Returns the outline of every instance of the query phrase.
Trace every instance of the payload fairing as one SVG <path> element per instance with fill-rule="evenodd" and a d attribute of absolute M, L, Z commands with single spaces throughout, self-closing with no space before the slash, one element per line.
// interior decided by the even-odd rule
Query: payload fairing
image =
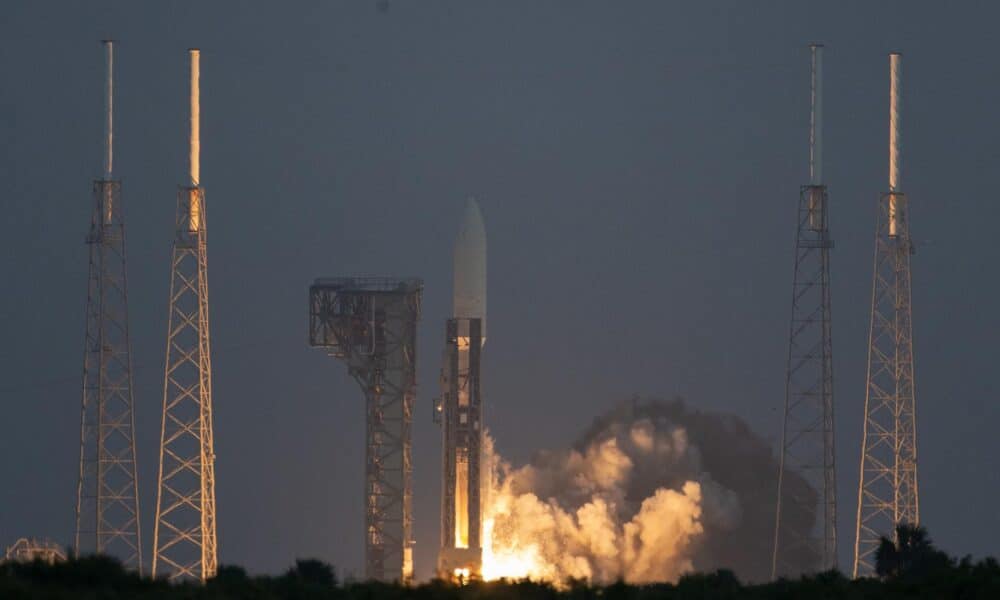
<path fill-rule="evenodd" d="M 481 570 L 482 542 L 481 456 L 483 431 L 480 380 L 480 356 L 486 337 L 486 237 L 482 215 L 475 200 L 469 199 L 454 248 L 453 315 L 446 324 L 446 346 L 441 376 L 442 392 L 436 415 L 443 429 L 443 471 L 441 545 L 438 562 L 438 572 L 442 577 L 467 579 L 478 576 Z"/>
<path fill-rule="evenodd" d="M 481 320 L 483 341 L 486 336 L 486 235 L 482 214 L 476 201 L 470 198 L 467 202 L 459 232 L 455 243 L 453 261 L 453 317 L 459 319 L 470 319 L 477 318 Z"/>

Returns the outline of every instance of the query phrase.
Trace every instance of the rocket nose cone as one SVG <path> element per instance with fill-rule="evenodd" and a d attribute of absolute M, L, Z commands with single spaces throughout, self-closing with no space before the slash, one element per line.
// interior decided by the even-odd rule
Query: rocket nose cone
<path fill-rule="evenodd" d="M 472 241 L 482 240 L 485 245 L 485 230 L 483 218 L 480 208 L 476 200 L 470 197 L 466 203 L 460 228 L 458 239 L 460 243 L 465 240 Z"/>

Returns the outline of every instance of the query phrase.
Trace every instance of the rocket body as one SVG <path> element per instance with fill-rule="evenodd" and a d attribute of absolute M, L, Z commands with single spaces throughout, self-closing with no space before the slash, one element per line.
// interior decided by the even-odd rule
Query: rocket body
<path fill-rule="evenodd" d="M 486 246 L 485 229 L 481 212 L 474 200 L 470 200 L 466 207 L 454 249 L 453 265 L 454 275 L 453 317 L 446 324 L 446 345 L 441 377 L 442 395 L 438 408 L 443 431 L 443 472 L 441 546 L 438 563 L 439 575 L 445 578 L 465 579 L 478 577 L 481 570 L 482 499 L 481 494 L 481 459 L 483 430 L 480 379 L 481 352 L 485 342 L 486 314 Z"/>

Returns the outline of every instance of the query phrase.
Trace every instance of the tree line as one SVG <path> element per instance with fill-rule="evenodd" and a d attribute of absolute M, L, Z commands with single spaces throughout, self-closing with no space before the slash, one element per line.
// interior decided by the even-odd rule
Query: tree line
<path fill-rule="evenodd" d="M 0 563 L 0 599 L 138 599 L 360 600 L 631 600 L 857 598 L 1000 599 L 1000 565 L 992 556 L 975 562 L 969 556 L 958 560 L 935 548 L 924 528 L 900 525 L 894 540 L 883 539 L 876 555 L 876 577 L 851 580 L 837 570 L 761 584 L 744 584 L 729 570 L 684 575 L 677 583 L 632 585 L 621 582 L 605 586 L 590 585 L 584 581 L 569 581 L 559 586 L 541 582 L 523 581 L 471 582 L 463 585 L 437 580 L 413 586 L 373 582 L 339 581 L 333 566 L 314 559 L 299 560 L 282 575 L 251 576 L 240 566 L 220 566 L 216 577 L 203 584 L 173 584 L 126 570 L 117 560 L 104 556 L 88 556 L 51 564 L 41 561 Z"/>

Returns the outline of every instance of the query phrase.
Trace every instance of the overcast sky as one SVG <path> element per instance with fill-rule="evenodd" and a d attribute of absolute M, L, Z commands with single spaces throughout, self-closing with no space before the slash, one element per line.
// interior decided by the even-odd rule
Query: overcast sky
<path fill-rule="evenodd" d="M 936 541 L 952 554 L 992 554 L 1000 531 L 996 338 L 1000 323 L 996 233 L 1000 204 L 990 182 L 999 165 L 1000 58 L 994 42 L 1000 9 L 991 3 L 887 2 L 447 2 L 388 0 L 388 11 L 371 2 L 9 2 L 0 11 L 0 173 L 5 251 L 0 256 L 0 545 L 28 535 L 71 542 L 78 462 L 79 412 L 91 180 L 100 174 L 103 38 L 117 38 L 116 162 L 126 204 L 142 523 L 150 557 L 175 190 L 184 180 L 188 46 L 202 48 L 202 182 L 207 193 L 217 467 L 219 559 L 274 573 L 298 557 L 317 557 L 359 574 L 362 566 L 363 403 L 343 365 L 307 346 L 307 288 L 315 277 L 356 274 L 421 276 L 426 283 L 419 343 L 419 389 L 413 435 L 417 575 L 429 576 L 437 554 L 440 434 L 431 419 L 451 289 L 451 247 L 466 197 L 475 196 L 482 206 L 489 240 L 490 339 L 483 360 L 487 419 L 503 455 L 520 462 L 542 447 L 565 447 L 599 413 L 631 393 L 668 398 L 680 394 L 699 407 L 736 413 L 772 441 L 780 436 L 798 186 L 807 180 L 809 41 L 826 43 L 826 169 L 831 198 L 834 338 L 841 562 L 847 567 L 853 545 L 876 201 L 887 186 L 888 57 L 893 49 L 904 52 L 903 188 L 911 200 L 913 287 L 921 516 Z"/>

